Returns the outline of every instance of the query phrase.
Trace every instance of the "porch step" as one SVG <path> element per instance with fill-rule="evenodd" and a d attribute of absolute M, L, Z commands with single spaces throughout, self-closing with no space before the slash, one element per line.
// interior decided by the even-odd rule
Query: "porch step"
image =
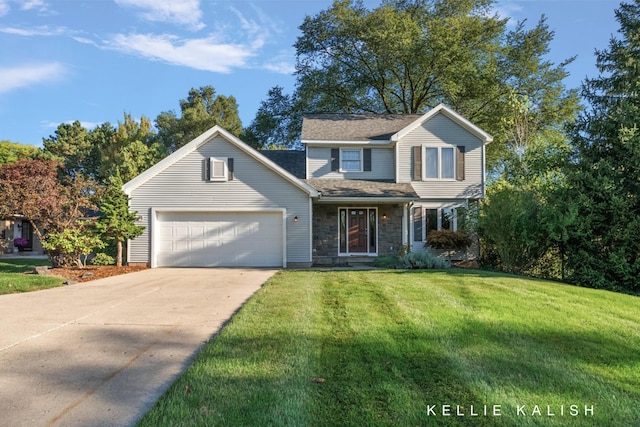
<path fill-rule="evenodd" d="M 371 266 L 375 261 L 377 257 L 367 256 L 337 256 L 333 257 L 327 256 L 325 257 L 315 257 L 313 263 L 314 265 L 319 266 Z"/>

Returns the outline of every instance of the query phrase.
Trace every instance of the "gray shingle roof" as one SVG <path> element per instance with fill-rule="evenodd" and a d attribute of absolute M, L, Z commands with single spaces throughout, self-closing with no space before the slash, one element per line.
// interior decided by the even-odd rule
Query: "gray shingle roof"
<path fill-rule="evenodd" d="M 370 114 L 309 114 L 304 116 L 303 121 L 301 139 L 305 141 L 316 140 L 333 141 L 354 141 L 387 140 L 393 135 L 415 121 L 422 116 L 413 114 L 408 115 Z"/>
<path fill-rule="evenodd" d="M 260 153 L 296 177 L 300 179 L 306 178 L 306 160 L 304 151 L 296 150 L 260 150 Z"/>
<path fill-rule="evenodd" d="M 310 185 L 322 194 L 323 197 L 352 197 L 375 198 L 395 198 L 418 199 L 419 197 L 410 183 L 397 183 L 385 181 L 355 180 L 331 179 L 309 179 L 305 182 Z"/>

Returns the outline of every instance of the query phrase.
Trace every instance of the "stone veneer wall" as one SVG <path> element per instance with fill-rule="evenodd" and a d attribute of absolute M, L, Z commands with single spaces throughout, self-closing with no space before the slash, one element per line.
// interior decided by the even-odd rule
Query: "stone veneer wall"
<path fill-rule="evenodd" d="M 313 207 L 313 256 L 314 260 L 329 257 L 338 257 L 338 209 L 344 207 L 370 207 L 378 208 L 378 255 L 393 254 L 398 252 L 402 244 L 402 222 L 403 208 L 401 204 L 385 205 L 344 205 L 346 204 L 335 205 L 315 204 Z M 382 219 L 384 213 L 388 216 L 386 221 Z"/>

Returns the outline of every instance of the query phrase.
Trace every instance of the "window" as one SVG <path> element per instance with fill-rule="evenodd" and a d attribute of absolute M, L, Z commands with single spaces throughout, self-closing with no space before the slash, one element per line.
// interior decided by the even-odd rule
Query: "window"
<path fill-rule="evenodd" d="M 456 155 L 455 157 L 454 147 L 425 147 L 425 178 L 430 179 L 455 179 L 455 163 Z"/>
<path fill-rule="evenodd" d="M 228 163 L 228 158 L 209 158 L 209 181 L 227 181 L 229 176 Z"/>
<path fill-rule="evenodd" d="M 458 219 L 459 215 L 464 216 L 464 208 L 453 208 L 449 207 L 443 208 L 432 208 L 424 209 L 416 206 L 413 210 L 414 234 L 414 241 L 424 241 L 429 232 L 437 230 L 448 230 L 457 231 L 460 225 Z"/>
<path fill-rule="evenodd" d="M 341 149 L 341 171 L 355 171 L 357 172 L 362 171 L 362 150 L 358 149 L 354 150 L 348 149 Z"/>

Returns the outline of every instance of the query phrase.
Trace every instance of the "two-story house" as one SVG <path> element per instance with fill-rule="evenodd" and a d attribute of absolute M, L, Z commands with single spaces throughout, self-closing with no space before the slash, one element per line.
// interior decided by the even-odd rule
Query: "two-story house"
<path fill-rule="evenodd" d="M 468 202 L 485 197 L 485 145 L 492 140 L 491 136 L 446 106 L 440 105 L 423 115 L 309 115 L 304 118 L 302 135 L 305 152 L 258 152 L 219 127 L 214 127 L 123 186 L 131 198 L 131 208 L 139 213 L 139 224 L 146 226 L 145 234 L 129 243 L 129 262 L 161 266 L 305 266 L 315 263 L 343 263 L 355 258 L 397 253 L 403 246 L 409 250 L 423 250 L 427 232 L 436 229 L 456 229 Z"/>

